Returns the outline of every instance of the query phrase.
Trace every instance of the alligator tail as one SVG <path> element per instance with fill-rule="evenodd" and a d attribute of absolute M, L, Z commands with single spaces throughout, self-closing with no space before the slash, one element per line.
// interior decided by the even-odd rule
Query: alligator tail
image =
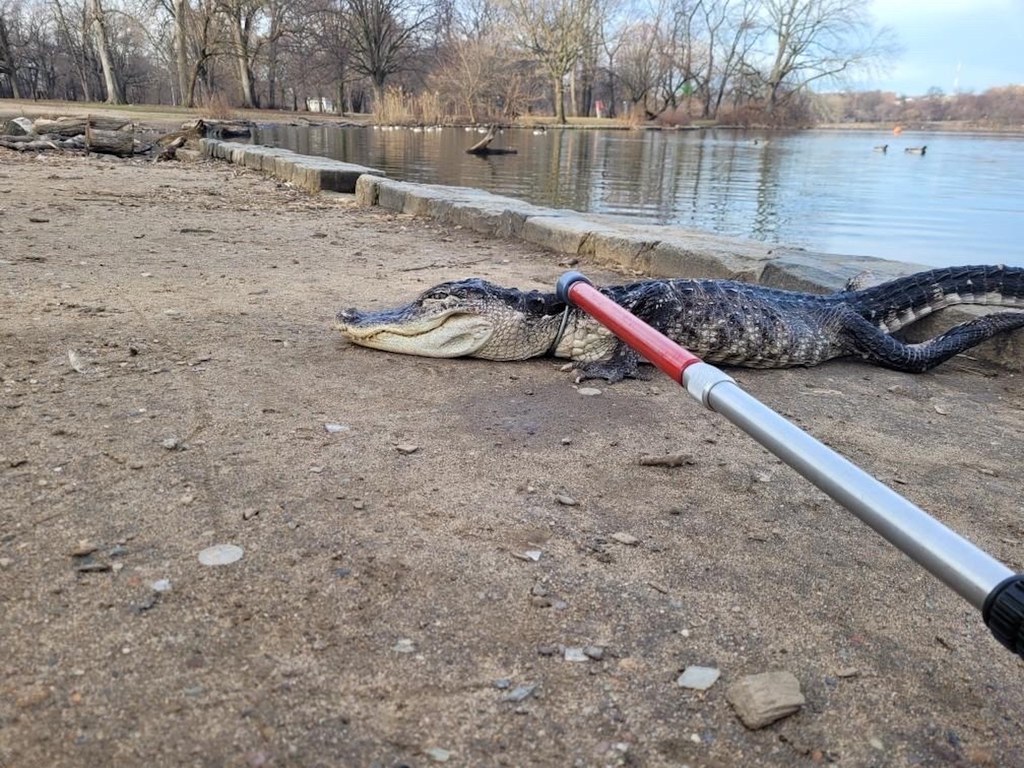
<path fill-rule="evenodd" d="M 872 325 L 890 334 L 940 309 L 957 304 L 987 304 L 1024 308 L 1024 268 L 1001 266 L 961 266 L 935 269 L 901 278 L 859 291 L 850 292 L 844 296 L 845 302 Z"/>
<path fill-rule="evenodd" d="M 906 343 L 885 333 L 869 322 L 850 312 L 845 331 L 854 354 L 858 354 L 868 361 L 897 370 L 912 373 L 922 373 L 996 335 L 1024 327 L 1024 312 L 1001 312 L 983 316 L 957 325 L 936 337 L 914 344 Z"/>

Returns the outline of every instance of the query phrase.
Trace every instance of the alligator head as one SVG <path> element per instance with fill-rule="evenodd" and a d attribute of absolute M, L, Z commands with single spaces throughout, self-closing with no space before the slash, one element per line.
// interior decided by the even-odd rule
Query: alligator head
<path fill-rule="evenodd" d="M 534 291 L 527 292 L 498 286 L 481 279 L 473 278 L 439 284 L 404 306 L 378 311 L 343 310 L 337 314 L 336 328 L 353 343 L 387 351 L 434 357 L 470 356 L 494 360 L 520 360 L 544 354 L 556 339 L 565 307 L 553 294 Z"/>

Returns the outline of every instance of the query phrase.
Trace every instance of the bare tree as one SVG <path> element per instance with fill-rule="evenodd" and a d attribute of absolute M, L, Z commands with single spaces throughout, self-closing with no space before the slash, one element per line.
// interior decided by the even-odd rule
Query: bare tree
<path fill-rule="evenodd" d="M 708 118 L 717 116 L 719 109 L 732 80 L 749 56 L 751 50 L 757 39 L 756 14 L 757 0 L 700 0 L 708 52 L 707 80 L 702 84 L 702 117 Z"/>
<path fill-rule="evenodd" d="M 595 4 L 594 0 L 505 0 L 514 28 L 514 36 L 517 44 L 529 52 L 543 67 L 553 86 L 553 98 L 556 120 L 560 123 L 566 123 L 564 96 L 565 80 L 579 59 L 586 45 L 590 42 Z"/>
<path fill-rule="evenodd" d="M 13 27 L 17 19 L 15 7 L 0 3 L 0 75 L 6 78 L 10 85 L 14 98 L 21 98 L 21 94 L 18 80 L 19 64 L 19 55 L 15 45 L 17 41 L 9 27 Z"/>
<path fill-rule="evenodd" d="M 858 67 L 867 66 L 892 52 L 891 33 L 886 29 L 874 31 L 869 13 L 869 0 L 762 0 L 762 20 L 768 55 L 767 67 L 761 71 L 766 100 L 766 111 L 769 116 L 792 94 L 802 91 L 817 81 L 829 79 L 836 80 Z"/>
<path fill-rule="evenodd" d="M 619 81 L 627 98 L 635 107 L 639 106 L 645 113 L 650 111 L 649 97 L 657 86 L 658 74 L 656 50 L 658 41 L 657 23 L 644 22 L 626 28 L 622 33 L 618 57 L 619 63 L 617 70 Z"/>
<path fill-rule="evenodd" d="M 114 63 L 108 31 L 108 22 L 100 0 L 89 0 L 90 20 L 94 41 L 102 69 L 106 90 L 106 103 L 113 104 L 121 104 L 125 103 L 124 93 L 120 79 Z"/>
<path fill-rule="evenodd" d="M 238 80 L 242 93 L 242 106 L 248 108 L 259 107 L 255 87 L 254 64 L 261 45 L 256 31 L 261 21 L 264 10 L 261 0 L 216 0 L 218 12 L 226 22 L 231 44 L 231 53 L 235 61 Z"/>
<path fill-rule="evenodd" d="M 429 9 L 425 6 L 417 6 L 410 0 L 344 0 L 347 8 L 347 17 L 352 25 L 350 39 L 353 69 L 371 80 L 376 104 L 382 104 L 385 85 L 390 77 L 408 68 L 415 49 L 416 37 L 419 32 L 430 20 Z"/>

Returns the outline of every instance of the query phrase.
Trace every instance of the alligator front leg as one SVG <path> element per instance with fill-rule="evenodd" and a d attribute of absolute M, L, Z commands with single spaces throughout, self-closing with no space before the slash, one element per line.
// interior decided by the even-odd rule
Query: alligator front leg
<path fill-rule="evenodd" d="M 894 338 L 854 313 L 844 319 L 845 325 L 844 332 L 851 343 L 854 354 L 858 354 L 868 361 L 903 372 L 919 373 L 927 371 L 952 357 L 973 347 L 999 334 L 1024 327 L 1024 312 L 1004 312 L 987 315 L 956 325 L 938 336 L 920 343 L 909 344 Z"/>
<path fill-rule="evenodd" d="M 610 383 L 615 383 L 626 378 L 647 380 L 651 377 L 640 369 L 641 357 L 627 345 L 621 342 L 616 344 L 611 357 L 605 360 L 577 364 L 575 368 L 576 374 L 574 382 L 578 383 L 590 379 L 603 379 Z"/>

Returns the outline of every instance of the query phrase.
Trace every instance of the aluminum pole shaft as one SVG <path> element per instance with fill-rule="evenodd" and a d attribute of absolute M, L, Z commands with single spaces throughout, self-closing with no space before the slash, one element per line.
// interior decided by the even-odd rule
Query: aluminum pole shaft
<path fill-rule="evenodd" d="M 705 362 L 689 367 L 683 374 L 683 385 L 708 407 L 723 416 L 859 518 L 980 610 L 995 586 L 1014 575 L 1013 571 L 894 491 L 744 391 L 727 375 Z"/>

